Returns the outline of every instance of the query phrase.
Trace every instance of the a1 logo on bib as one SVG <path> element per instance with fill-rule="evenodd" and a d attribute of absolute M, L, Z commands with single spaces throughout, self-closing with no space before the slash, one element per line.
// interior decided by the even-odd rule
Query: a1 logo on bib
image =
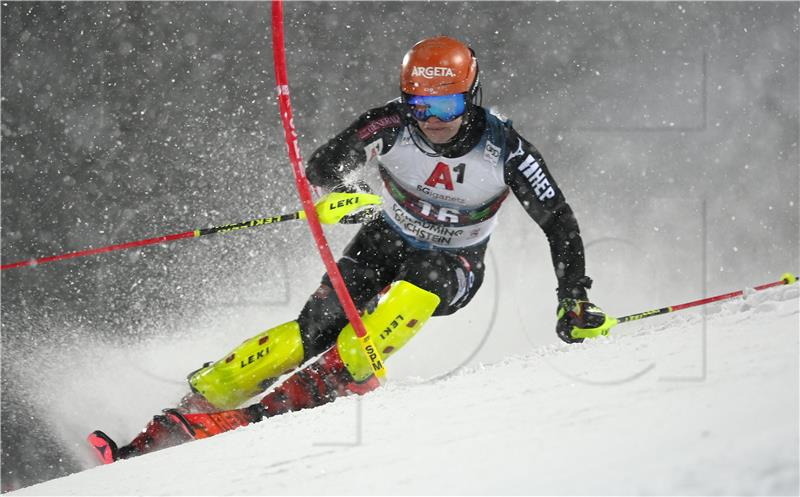
<path fill-rule="evenodd" d="M 383 142 L 381 138 L 368 144 L 364 149 L 366 156 L 366 163 L 369 163 L 373 161 L 378 158 L 383 149 Z"/>
<path fill-rule="evenodd" d="M 438 185 L 442 185 L 446 190 L 454 190 L 453 181 L 450 166 L 443 162 L 438 162 L 431 174 L 425 182 L 425 185 L 435 189 Z M 464 183 L 464 175 L 466 164 L 462 163 L 453 168 L 453 172 L 457 173 L 456 182 L 460 183 Z"/>

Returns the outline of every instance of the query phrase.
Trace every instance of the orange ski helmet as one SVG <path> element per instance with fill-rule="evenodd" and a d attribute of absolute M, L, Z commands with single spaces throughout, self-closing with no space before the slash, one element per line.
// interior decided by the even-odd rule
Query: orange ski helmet
<path fill-rule="evenodd" d="M 477 60 L 472 49 L 455 39 L 445 36 L 438 36 L 420 41 L 407 52 L 403 59 L 401 69 L 401 91 L 408 95 L 433 96 L 448 95 L 462 93 L 468 94 L 468 100 L 472 100 L 479 88 Z"/>

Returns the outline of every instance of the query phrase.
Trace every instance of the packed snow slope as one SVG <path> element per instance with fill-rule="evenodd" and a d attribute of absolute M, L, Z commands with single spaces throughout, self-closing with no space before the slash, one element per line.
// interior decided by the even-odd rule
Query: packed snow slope
<path fill-rule="evenodd" d="M 798 285 L 751 294 L 745 299 L 622 325 L 612 335 L 577 346 L 554 345 L 432 381 L 397 381 L 363 398 L 344 398 L 321 408 L 281 416 L 222 435 L 25 488 L 13 495 L 96 495 L 413 494 L 798 494 Z"/>

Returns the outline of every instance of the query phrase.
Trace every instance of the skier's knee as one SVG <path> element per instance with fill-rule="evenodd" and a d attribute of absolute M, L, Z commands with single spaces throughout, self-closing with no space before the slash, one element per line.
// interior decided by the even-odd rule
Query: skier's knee
<path fill-rule="evenodd" d="M 324 281 L 308 300 L 297 318 L 301 331 L 305 354 L 304 361 L 309 359 L 328 349 L 335 341 L 337 335 L 348 322 L 347 318 L 332 287 Z"/>
<path fill-rule="evenodd" d="M 362 318 L 365 327 L 384 360 L 405 345 L 422 327 L 433 314 L 440 301 L 437 295 L 405 281 L 396 281 L 379 301 L 374 310 L 366 312 Z M 367 379 L 373 372 L 369 360 L 363 352 L 360 341 L 350 323 L 338 335 L 337 345 L 340 356 L 351 375 L 358 382 Z"/>
<path fill-rule="evenodd" d="M 298 321 L 290 321 L 247 340 L 218 361 L 209 364 L 189 376 L 189 383 L 192 390 L 200 394 L 215 407 L 221 409 L 228 409 L 236 407 L 250 398 L 262 392 L 272 384 L 278 376 L 299 366 L 303 358 L 303 345 Z"/>
<path fill-rule="evenodd" d="M 471 300 L 482 283 L 483 273 L 482 262 L 479 267 L 475 267 L 463 256 L 446 254 L 434 259 L 429 259 L 418 261 L 406 268 L 402 279 L 439 296 L 440 302 L 434 313 L 435 316 L 442 316 L 451 314 L 463 307 Z"/>

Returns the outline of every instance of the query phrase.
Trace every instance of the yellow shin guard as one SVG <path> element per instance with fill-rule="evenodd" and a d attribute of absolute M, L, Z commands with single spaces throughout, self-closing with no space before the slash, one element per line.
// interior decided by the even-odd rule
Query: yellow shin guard
<path fill-rule="evenodd" d="M 299 325 L 295 320 L 271 329 L 247 340 L 223 358 L 201 369 L 190 376 L 189 381 L 191 387 L 218 409 L 231 409 L 265 390 L 278 376 L 295 368 L 303 361 L 303 348 Z"/>
<path fill-rule="evenodd" d="M 384 360 L 403 346 L 417 333 L 432 315 L 441 300 L 438 296 L 405 281 L 397 281 L 381 299 L 374 311 L 363 314 L 362 319 L 366 329 Z M 339 354 L 345 365 L 355 380 L 359 382 L 368 379 L 373 373 L 369 360 L 364 353 L 352 325 L 348 324 L 338 336 L 337 343 Z"/>

